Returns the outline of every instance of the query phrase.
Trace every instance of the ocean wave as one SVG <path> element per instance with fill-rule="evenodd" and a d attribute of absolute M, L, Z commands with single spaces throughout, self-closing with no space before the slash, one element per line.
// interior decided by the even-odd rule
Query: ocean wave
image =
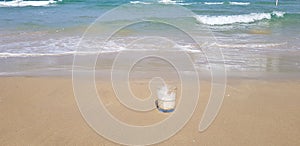
<path fill-rule="evenodd" d="M 209 25 L 227 25 L 237 23 L 251 23 L 262 20 L 266 19 L 268 20 L 272 18 L 272 16 L 279 17 L 283 17 L 285 13 L 285 12 L 274 11 L 271 13 L 254 13 L 238 15 L 217 16 L 198 15 L 195 16 L 196 19 L 201 23 Z"/>
<path fill-rule="evenodd" d="M 176 1 L 170 0 L 160 0 L 157 2 L 161 3 L 166 4 L 176 4 Z"/>
<path fill-rule="evenodd" d="M 5 1 L 0 2 L 0 7 L 18 7 L 33 6 L 49 6 L 56 3 L 57 1 L 52 0 L 46 1 L 28 1 L 18 0 L 14 0 L 12 1 Z"/>
<path fill-rule="evenodd" d="M 205 5 L 220 5 L 224 4 L 224 2 L 204 2 Z"/>
<path fill-rule="evenodd" d="M 73 54 L 73 52 L 67 52 L 63 53 L 58 53 L 60 54 L 56 53 L 57 54 L 51 53 L 0 53 L 0 58 L 4 58 L 15 57 L 33 57 L 48 56 L 59 56 L 64 55 Z"/>
<path fill-rule="evenodd" d="M 102 53 L 109 53 L 118 52 L 121 50 L 102 50 L 100 51 L 85 51 L 87 52 L 79 51 L 62 52 L 60 53 L 0 53 L 0 58 L 19 57 L 35 57 L 52 56 L 57 56 L 74 55 L 90 55 Z"/>
<path fill-rule="evenodd" d="M 179 2 L 171 0 L 162 0 L 158 1 L 158 3 L 162 4 L 166 4 L 181 5 L 185 6 L 190 5 L 197 4 L 197 2 L 187 2 L 179 1 Z M 130 4 L 142 4 L 146 5 L 153 4 L 157 4 L 154 2 L 150 2 L 136 1 L 130 1 Z"/>
<path fill-rule="evenodd" d="M 203 4 L 208 5 L 221 5 L 225 4 L 234 5 L 250 5 L 250 2 L 203 2 Z"/>
<path fill-rule="evenodd" d="M 253 43 L 239 44 L 214 44 L 219 47 L 230 48 L 266 48 L 280 46 L 288 44 L 286 43 L 288 42 L 285 42 L 281 43 L 255 43 L 257 44 Z"/>
<path fill-rule="evenodd" d="M 186 2 L 180 1 L 166 0 L 161 0 L 157 2 L 163 4 L 167 4 L 180 5 L 185 6 L 197 4 L 197 2 Z"/>
<path fill-rule="evenodd" d="M 250 5 L 250 2 L 229 2 L 230 5 Z"/>
<path fill-rule="evenodd" d="M 274 15 L 278 17 L 283 17 L 285 13 L 285 12 L 278 11 L 274 11 L 270 14 L 273 15 Z"/>
<path fill-rule="evenodd" d="M 101 53 L 101 54 L 106 53 L 114 53 L 122 51 L 123 50 L 100 50 L 98 51 L 85 51 L 87 52 L 79 51 L 74 51 L 58 53 L 0 53 L 0 58 L 20 57 L 37 57 L 54 56 L 52 57 L 58 56 L 75 55 L 93 55 Z M 197 53 L 202 52 L 199 50 L 186 48 L 182 48 L 179 50 L 175 50 L 178 51 L 182 51 L 192 53 Z M 132 49 L 127 49 L 125 50 L 138 51 L 159 51 L 155 49 L 152 50 L 146 49 L 138 49 L 140 50 Z"/>
<path fill-rule="evenodd" d="M 138 46 L 135 46 L 127 47 L 127 43 L 123 43 L 120 41 L 111 41 L 99 43 L 91 43 L 88 41 L 85 42 L 83 41 L 80 46 L 81 50 L 76 50 L 77 46 L 77 43 L 66 45 L 61 45 L 57 48 L 52 49 L 57 45 L 55 44 L 48 44 L 48 46 L 44 47 L 39 46 L 34 46 L 34 42 L 30 43 L 32 47 L 28 48 L 25 46 L 21 46 L 21 48 L 17 49 L 6 49 L 2 51 L 4 52 L 0 52 L 0 58 L 21 57 L 36 57 L 51 56 L 56 57 L 54 56 L 76 55 L 89 55 L 101 53 L 112 53 L 129 50 L 134 51 L 158 51 L 161 49 L 159 48 L 152 48 L 148 46 L 144 46 L 148 44 L 135 44 Z M 195 50 L 195 46 L 189 44 L 185 44 L 179 45 L 180 44 L 176 44 L 171 48 L 173 49 L 166 49 L 166 51 L 181 51 L 193 53 L 198 53 L 201 51 L 196 49 Z M 144 47 L 146 49 L 140 49 L 141 47 L 140 46 Z M 14 46 L 19 44 L 10 44 Z M 2 46 L 7 48 L 7 46 Z"/>
<path fill-rule="evenodd" d="M 152 4 L 150 2 L 136 1 L 130 1 L 131 4 Z"/>
<path fill-rule="evenodd" d="M 178 2 L 180 3 L 176 3 L 176 4 L 184 6 L 193 5 L 198 3 L 195 2 L 186 3 L 184 2 Z"/>

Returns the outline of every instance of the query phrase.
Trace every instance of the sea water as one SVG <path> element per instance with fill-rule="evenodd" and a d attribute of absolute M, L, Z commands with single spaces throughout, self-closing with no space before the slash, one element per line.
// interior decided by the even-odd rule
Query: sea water
<path fill-rule="evenodd" d="M 139 7 L 143 5 L 150 5 L 161 7 L 179 5 L 192 11 L 195 15 L 188 16 L 180 19 L 172 17 L 172 12 L 170 12 L 170 18 L 185 24 L 186 28 L 208 28 L 213 34 L 216 40 L 215 46 L 223 51 L 224 60 L 214 60 L 209 63 L 220 64 L 225 64 L 228 72 L 277 72 L 298 73 L 300 70 L 300 30 L 299 26 L 300 22 L 300 0 L 285 0 L 279 1 L 279 5 L 275 7 L 275 1 L 269 0 L 234 0 L 230 1 L 218 0 L 147 0 L 143 1 L 117 0 L 62 0 L 60 1 L 37 2 L 33 1 L 0 1 L 0 75 L 27 74 L 39 73 L 39 70 L 71 70 L 73 55 L 77 53 L 76 48 L 83 34 L 89 25 L 106 12 L 123 4 L 127 4 L 133 7 Z M 135 27 L 130 30 L 124 31 L 124 35 L 118 38 L 119 41 L 102 44 L 105 48 L 101 53 L 108 53 L 124 51 L 131 48 L 126 48 L 127 43 L 140 37 L 133 33 L 145 30 L 143 26 Z M 193 55 L 193 62 L 197 69 L 208 69 L 207 62 L 204 57 L 198 57 L 201 50 L 194 49 L 192 44 L 182 42 L 176 46 L 179 50 L 187 52 Z M 172 31 L 164 28 L 160 25 L 154 25 L 151 29 L 157 32 L 172 35 Z M 107 24 L 130 22 L 129 16 L 120 16 L 118 20 L 113 21 Z M 201 35 L 201 30 L 194 29 L 195 35 Z"/>

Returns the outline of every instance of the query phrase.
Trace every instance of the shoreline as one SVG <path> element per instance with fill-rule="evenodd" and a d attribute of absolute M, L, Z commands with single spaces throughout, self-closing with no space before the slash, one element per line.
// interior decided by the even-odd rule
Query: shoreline
<path fill-rule="evenodd" d="M 279 81 L 300 80 L 300 74 L 296 72 L 226 72 L 226 75 L 225 75 L 228 80 L 252 80 Z M 12 78 L 17 77 L 17 78 L 21 77 L 38 78 L 64 78 L 69 79 L 67 78 L 72 78 L 72 70 L 61 70 L 57 69 L 59 70 L 47 70 L 35 71 L 31 73 L 27 72 L 11 73 L 6 74 L 2 74 L 1 73 L 0 78 Z M 155 77 L 155 75 L 159 76 L 161 72 L 137 72 L 131 73 L 130 71 L 130 78 L 137 79 L 142 79 L 149 78 L 149 76 L 154 77 Z M 106 81 L 111 78 L 111 71 L 109 70 L 102 71 L 97 70 L 95 73 L 97 79 L 105 80 Z M 206 81 L 211 80 L 211 77 L 210 72 L 206 71 L 200 72 L 198 70 L 198 76 L 200 80 L 204 80 Z M 166 77 L 167 80 L 178 78 L 178 74 L 174 73 L 170 73 L 171 76 L 167 76 L 166 74 L 163 74 L 163 77 Z M 128 73 L 123 71 L 118 74 L 126 73 Z M 88 72 L 90 71 L 85 71 Z"/>
<path fill-rule="evenodd" d="M 65 77 L 72 76 L 72 67 L 74 59 L 74 55 L 68 55 L 64 56 L 48 56 L 32 57 L 0 58 L 0 77 L 11 76 L 67 76 Z M 226 75 L 228 78 L 263 79 L 298 79 L 300 78 L 298 62 L 296 58 L 295 58 L 296 54 L 290 58 L 287 56 L 281 59 L 274 61 L 260 62 L 260 66 L 249 67 L 240 63 L 234 64 L 240 66 L 238 69 L 232 68 L 235 65 L 230 64 L 230 61 L 225 62 Z M 129 71 L 136 72 L 134 76 L 142 78 L 148 74 L 152 74 L 159 75 L 159 73 L 166 73 L 177 74 L 173 66 L 164 60 L 157 58 L 150 58 L 150 57 L 141 60 L 135 64 L 129 65 L 133 68 Z M 108 76 L 116 60 L 116 56 L 120 53 L 115 52 L 113 53 L 109 53 L 99 54 L 99 56 L 91 55 L 77 55 L 78 59 L 83 59 L 93 57 L 98 57 L 95 67 L 96 73 L 100 78 L 104 78 Z M 204 61 L 204 62 L 197 63 L 197 54 L 188 54 L 193 64 L 194 68 L 198 73 L 200 78 L 207 79 L 211 79 L 210 70 L 210 63 Z M 123 64 L 118 66 L 118 71 L 125 72 L 129 64 L 125 64 L 135 55 L 142 53 L 138 51 L 133 54 L 128 53 L 120 60 Z M 187 66 L 182 62 L 185 58 L 175 58 L 178 62 L 178 66 L 181 66 L 183 71 L 188 71 L 192 69 L 184 66 Z M 81 64 L 75 67 L 76 69 L 84 71 L 89 71 L 91 67 L 87 68 L 88 64 Z M 223 66 L 219 63 L 211 63 L 212 65 Z M 159 55 L 167 55 L 163 53 Z M 283 62 L 281 64 L 279 60 Z"/>

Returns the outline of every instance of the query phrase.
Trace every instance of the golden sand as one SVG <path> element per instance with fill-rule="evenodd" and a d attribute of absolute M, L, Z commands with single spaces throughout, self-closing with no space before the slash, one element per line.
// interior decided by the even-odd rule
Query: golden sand
<path fill-rule="evenodd" d="M 218 116 L 209 128 L 200 134 L 197 129 L 204 109 L 208 100 L 210 90 L 210 86 L 209 82 L 201 82 L 201 94 L 197 108 L 193 116 L 184 128 L 171 138 L 157 145 L 257 145 L 300 145 L 300 81 L 264 80 L 233 79 L 228 81 L 227 89 L 222 107 Z M 0 82 L 0 145 L 118 145 L 100 136 L 90 128 L 82 117 L 77 106 L 73 92 L 71 79 L 66 77 L 1 77 Z M 103 100 L 108 110 L 119 119 L 130 124 L 139 124 L 143 125 L 159 121 L 165 118 L 167 114 L 163 114 L 155 110 L 144 115 L 140 113 L 130 113 L 116 100 L 110 87 L 110 83 L 106 81 L 99 81 L 97 84 L 98 91 L 106 97 Z M 132 89 L 135 94 L 142 97 L 150 94 L 144 81 L 137 82 L 132 82 Z"/>

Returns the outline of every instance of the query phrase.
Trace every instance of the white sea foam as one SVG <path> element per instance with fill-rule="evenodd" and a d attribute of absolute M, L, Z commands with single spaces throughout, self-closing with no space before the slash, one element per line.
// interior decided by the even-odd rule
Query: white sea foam
<path fill-rule="evenodd" d="M 127 49 L 126 44 L 118 42 L 110 41 L 103 43 L 99 43 L 81 42 L 80 50 L 76 50 L 77 42 L 74 42 L 78 39 L 75 39 L 70 42 L 65 42 L 65 40 L 58 42 L 58 40 L 54 40 L 42 42 L 46 46 L 42 46 L 35 43 L 37 42 L 31 42 L 26 45 L 24 43 L 16 44 L 3 45 L 1 46 L 7 49 L 1 50 L 4 52 L 0 52 L 0 58 L 19 57 L 32 57 L 53 56 L 77 55 L 88 55 L 102 53 L 110 53 L 119 52 L 124 50 L 141 51 L 157 51 L 160 49 L 151 48 L 153 49 L 140 49 L 128 48 Z M 180 45 L 176 44 L 176 45 L 172 47 L 173 48 L 167 51 L 182 51 L 192 53 L 198 53 L 202 51 L 195 49 L 196 48 L 192 45 L 187 44 L 185 45 Z M 17 47 L 19 45 L 23 45 L 16 49 L 12 49 Z M 140 44 L 140 45 L 145 47 L 144 44 Z M 32 47 L 27 47 L 27 46 L 31 46 Z M 33 45 L 38 45 L 36 46 Z"/>
<path fill-rule="evenodd" d="M 18 0 L 14 0 L 12 1 L 4 1 L 0 2 L 0 7 L 18 7 L 33 6 L 51 6 L 49 5 L 54 4 L 57 2 L 53 0 L 45 1 L 26 1 Z"/>
<path fill-rule="evenodd" d="M 250 5 L 250 2 L 229 2 L 230 5 Z"/>
<path fill-rule="evenodd" d="M 232 15 L 216 16 L 198 15 L 195 16 L 196 19 L 201 23 L 211 25 L 225 25 L 237 23 L 250 23 L 261 20 L 266 19 L 271 19 L 273 15 L 274 16 L 279 17 L 283 17 L 285 13 L 283 12 L 273 11 L 275 12 L 269 13 L 254 13 L 238 15 Z"/>
<path fill-rule="evenodd" d="M 170 0 L 160 0 L 157 2 L 161 3 L 166 4 L 176 4 L 176 1 Z"/>
<path fill-rule="evenodd" d="M 205 5 L 220 5 L 224 4 L 224 2 L 204 2 Z"/>
<path fill-rule="evenodd" d="M 100 51 L 72 51 L 68 52 L 54 53 L 0 53 L 0 58 L 4 58 L 17 57 L 34 57 L 51 56 L 58 56 L 75 55 L 92 55 L 102 53 L 112 53 L 121 51 L 119 50 L 103 50 L 105 51 L 101 50 L 102 51 L 98 50 Z"/>
<path fill-rule="evenodd" d="M 192 2 L 188 3 L 184 2 L 179 2 L 175 4 L 186 6 L 186 5 L 190 5 L 197 4 L 196 2 Z"/>
<path fill-rule="evenodd" d="M 215 44 L 216 46 L 226 48 L 265 48 L 272 47 L 281 46 L 287 44 L 287 42 L 282 42 L 284 43 L 254 43 L 238 44 Z"/>
<path fill-rule="evenodd" d="M 273 10 L 272 15 L 274 15 L 278 17 L 283 17 L 285 13 L 286 12 L 274 11 Z"/>
<path fill-rule="evenodd" d="M 73 54 L 73 52 L 67 52 L 58 54 L 48 53 L 0 53 L 0 58 L 16 57 L 32 57 L 47 56 L 57 56 L 64 55 Z"/>
<path fill-rule="evenodd" d="M 186 2 L 180 1 L 166 0 L 161 0 L 157 1 L 158 3 L 163 4 L 169 4 L 184 5 L 182 6 L 197 4 L 197 2 Z M 130 4 L 145 4 L 143 5 L 155 4 L 155 2 L 151 2 L 137 1 L 130 1 Z"/>
<path fill-rule="evenodd" d="M 50 56 L 54 56 L 71 55 L 76 54 L 85 55 L 99 53 L 105 53 L 116 52 L 120 51 L 124 49 L 124 45 L 116 43 L 112 41 L 107 42 L 103 43 L 89 42 L 81 42 L 81 47 L 85 49 L 83 49 L 76 51 L 77 46 L 79 41 L 80 41 L 80 38 L 76 37 L 67 37 L 63 38 L 39 40 L 29 41 L 30 40 L 25 40 L 17 42 L 9 42 L 0 44 L 0 58 L 17 57 L 29 57 Z"/>
<path fill-rule="evenodd" d="M 136 1 L 130 1 L 131 4 L 152 4 L 150 2 Z"/>

